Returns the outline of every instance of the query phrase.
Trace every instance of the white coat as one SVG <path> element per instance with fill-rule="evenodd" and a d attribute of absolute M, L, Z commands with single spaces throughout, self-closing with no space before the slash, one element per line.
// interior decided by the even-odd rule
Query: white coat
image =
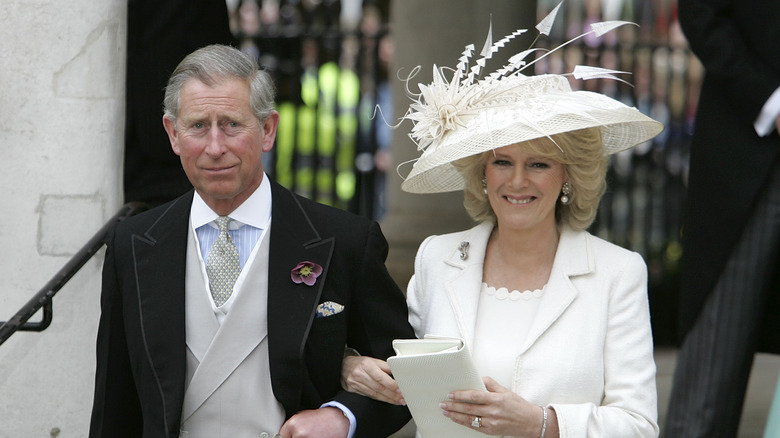
<path fill-rule="evenodd" d="M 512 390 L 528 401 L 555 409 L 562 438 L 587 437 L 658 437 L 656 375 L 647 291 L 647 268 L 641 256 L 584 232 L 562 229 L 551 273 L 534 322 L 515 362 Z M 427 334 L 462 337 L 472 350 L 486 246 L 493 227 L 491 223 L 483 223 L 467 231 L 427 238 L 420 246 L 415 261 L 415 274 L 410 281 L 407 293 L 410 321 L 418 337 Z M 467 257 L 461 260 L 460 242 L 469 242 Z"/>

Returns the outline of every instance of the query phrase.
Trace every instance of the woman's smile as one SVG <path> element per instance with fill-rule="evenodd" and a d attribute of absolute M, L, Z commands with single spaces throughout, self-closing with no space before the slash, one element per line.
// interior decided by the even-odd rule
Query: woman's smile
<path fill-rule="evenodd" d="M 535 197 L 524 197 L 520 199 L 515 198 L 508 196 L 504 196 L 504 200 L 505 199 L 510 203 L 516 205 L 525 205 L 530 203 L 536 199 Z"/>

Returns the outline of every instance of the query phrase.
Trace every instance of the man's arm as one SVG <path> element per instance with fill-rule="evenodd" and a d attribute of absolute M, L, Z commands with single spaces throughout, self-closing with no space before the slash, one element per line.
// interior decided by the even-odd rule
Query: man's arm
<path fill-rule="evenodd" d="M 350 312 L 347 344 L 364 355 L 384 360 L 393 354 L 392 345 L 393 339 L 414 337 L 414 332 L 408 321 L 408 313 L 404 296 L 386 269 L 385 262 L 388 251 L 388 245 L 377 222 L 372 222 L 369 228 L 357 271 L 356 283 L 351 300 L 352 308 Z M 369 437 L 388 436 L 405 425 L 411 417 L 406 406 L 395 406 L 342 390 L 334 399 L 345 406 L 353 413 L 357 420 L 356 438 Z"/>
<path fill-rule="evenodd" d="M 743 118 L 743 122 L 753 125 L 770 96 L 780 85 L 780 75 L 758 56 L 756 51 L 745 38 L 743 29 L 740 29 L 734 17 L 736 8 L 745 7 L 736 0 L 679 0 L 678 5 L 680 25 L 693 52 L 702 63 L 706 70 L 706 74 L 718 81 L 719 88 L 739 110 L 733 116 Z M 760 14 L 761 10 L 754 13 Z"/>
<path fill-rule="evenodd" d="M 142 418 L 140 404 L 134 384 L 125 337 L 122 308 L 115 267 L 116 260 L 115 256 L 114 233 L 111 231 L 106 241 L 108 242 L 103 269 L 102 283 L 101 310 L 97 341 L 97 354 L 95 390 L 89 436 L 89 438 L 142 436 Z"/>

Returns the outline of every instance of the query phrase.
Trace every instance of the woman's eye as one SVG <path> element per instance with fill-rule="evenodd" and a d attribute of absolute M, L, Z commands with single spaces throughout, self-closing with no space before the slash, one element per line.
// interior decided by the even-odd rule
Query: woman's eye
<path fill-rule="evenodd" d="M 496 159 L 493 163 L 498 166 L 505 166 L 512 165 L 510 164 L 512 163 L 507 160 L 500 159 Z"/>
<path fill-rule="evenodd" d="M 531 162 L 531 167 L 536 168 L 548 168 L 549 166 L 547 163 L 543 162 L 533 162 L 532 164 Z"/>

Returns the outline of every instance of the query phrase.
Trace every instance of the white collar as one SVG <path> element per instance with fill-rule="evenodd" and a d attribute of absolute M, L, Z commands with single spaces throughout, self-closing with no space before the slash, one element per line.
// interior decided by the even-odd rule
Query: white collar
<path fill-rule="evenodd" d="M 266 227 L 269 222 L 271 215 L 271 207 L 272 203 L 271 186 L 267 175 L 264 172 L 262 181 L 259 187 L 240 205 L 235 210 L 229 214 L 230 218 L 237 222 L 236 227 L 244 224 L 262 229 Z M 205 202 L 199 194 L 195 191 L 190 213 L 190 220 L 194 230 L 202 226 L 212 222 L 219 216 Z"/>

